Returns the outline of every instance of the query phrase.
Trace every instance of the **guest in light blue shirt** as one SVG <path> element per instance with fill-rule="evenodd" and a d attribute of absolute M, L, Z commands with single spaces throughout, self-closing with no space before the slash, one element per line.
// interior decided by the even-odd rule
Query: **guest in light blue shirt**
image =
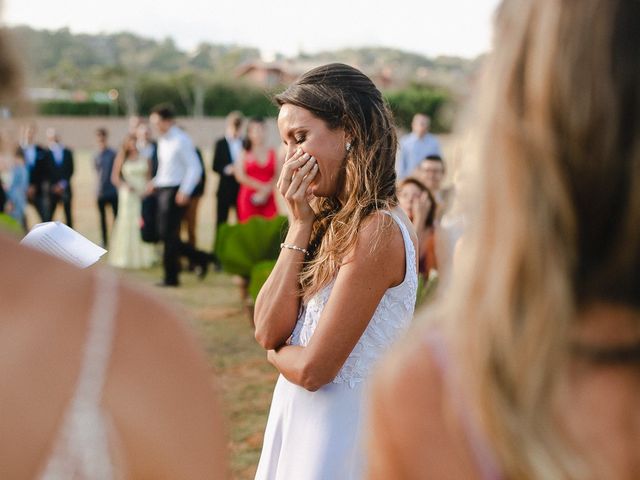
<path fill-rule="evenodd" d="M 14 157 L 14 163 L 11 170 L 11 181 L 7 194 L 11 207 L 10 215 L 26 229 L 26 225 L 25 210 L 27 202 L 27 192 L 29 185 L 29 176 L 25 162 L 24 154 L 21 148 L 17 148 Z"/>
<path fill-rule="evenodd" d="M 412 121 L 411 133 L 401 138 L 400 143 L 400 149 L 396 165 L 396 171 L 398 180 L 402 180 L 411 174 L 420 164 L 423 159 L 430 155 L 442 155 L 439 141 L 433 134 L 429 133 L 430 119 L 428 115 L 421 113 L 416 113 Z"/>

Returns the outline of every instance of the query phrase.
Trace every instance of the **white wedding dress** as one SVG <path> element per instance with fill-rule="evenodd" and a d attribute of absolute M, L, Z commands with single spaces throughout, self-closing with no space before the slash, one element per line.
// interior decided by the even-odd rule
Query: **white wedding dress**
<path fill-rule="evenodd" d="M 311 392 L 290 382 L 280 375 L 275 388 L 265 434 L 263 448 L 255 480 L 349 480 L 362 478 L 364 458 L 360 439 L 363 422 L 367 381 L 376 362 L 408 327 L 413 317 L 417 287 L 416 253 L 406 225 L 392 213 L 387 211 L 399 226 L 404 240 L 406 264 L 406 275 L 401 284 L 386 291 L 364 332 L 335 379 L 315 392 Z M 305 346 L 309 343 L 333 288 L 333 281 L 319 292 L 302 307 L 291 340 L 291 344 Z"/>

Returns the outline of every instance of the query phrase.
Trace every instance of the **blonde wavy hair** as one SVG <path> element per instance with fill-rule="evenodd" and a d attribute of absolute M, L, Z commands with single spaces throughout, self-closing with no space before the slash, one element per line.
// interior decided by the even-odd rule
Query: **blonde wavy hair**
<path fill-rule="evenodd" d="M 565 383 L 579 311 L 598 301 L 640 309 L 640 36 L 640 3 L 636 0 L 504 0 L 497 11 L 494 50 L 485 65 L 466 126 L 471 137 L 464 168 L 468 169 L 467 213 L 470 223 L 453 269 L 450 287 L 436 309 L 458 363 L 457 382 L 464 389 L 471 413 L 486 432 L 506 477 L 520 480 L 581 478 L 589 467 L 559 416 L 562 387 Z"/>
<path fill-rule="evenodd" d="M 334 197 L 316 198 L 311 202 L 316 215 L 310 243 L 311 259 L 305 263 L 300 277 L 301 294 L 304 299 L 310 298 L 332 280 L 348 254 L 355 246 L 358 234 L 364 220 L 375 211 L 394 207 L 397 203 L 395 183 L 395 159 L 397 147 L 397 138 L 391 112 L 379 91 L 368 77 L 355 68 L 344 64 L 334 63 L 315 68 L 304 74 L 275 99 L 279 106 L 290 104 L 309 110 L 315 116 L 323 120 L 330 129 L 343 128 L 351 142 L 351 148 L 346 154 L 339 180 L 338 194 Z M 379 236 L 389 227 L 390 222 L 386 217 L 381 219 Z"/>

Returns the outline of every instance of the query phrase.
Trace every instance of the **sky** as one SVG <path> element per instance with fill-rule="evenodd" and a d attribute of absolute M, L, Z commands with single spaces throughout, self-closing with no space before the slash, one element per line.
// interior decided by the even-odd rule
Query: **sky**
<path fill-rule="evenodd" d="M 266 57 L 279 53 L 294 55 L 302 51 L 310 53 L 346 47 L 379 46 L 394 47 L 428 56 L 449 55 L 472 57 L 487 51 L 490 45 L 492 14 L 499 0 L 333 0 L 185 0 L 4 0 L 4 19 L 8 25 L 28 25 L 35 28 L 59 29 L 67 26 L 73 33 L 94 33 L 128 31 L 158 39 L 172 37 L 179 47 L 188 51 L 201 42 L 245 45 L 259 48 Z"/>

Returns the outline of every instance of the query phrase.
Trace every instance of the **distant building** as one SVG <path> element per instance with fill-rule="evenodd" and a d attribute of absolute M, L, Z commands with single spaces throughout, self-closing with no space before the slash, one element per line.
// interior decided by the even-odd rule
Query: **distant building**
<path fill-rule="evenodd" d="M 281 85 L 285 85 L 290 83 L 298 77 L 299 73 L 289 65 L 282 62 L 274 62 L 252 61 L 241 65 L 236 71 L 237 78 L 242 78 L 268 89 L 274 88 Z"/>
<path fill-rule="evenodd" d="M 303 73 L 321 64 L 320 62 L 305 62 L 283 61 L 266 62 L 262 61 L 252 61 L 241 65 L 236 71 L 236 77 L 245 79 L 268 90 L 283 85 L 287 85 L 291 83 Z M 375 72 L 366 72 L 379 89 L 385 89 L 392 88 L 398 86 L 393 74 L 392 69 L 388 67 L 384 67 Z"/>

